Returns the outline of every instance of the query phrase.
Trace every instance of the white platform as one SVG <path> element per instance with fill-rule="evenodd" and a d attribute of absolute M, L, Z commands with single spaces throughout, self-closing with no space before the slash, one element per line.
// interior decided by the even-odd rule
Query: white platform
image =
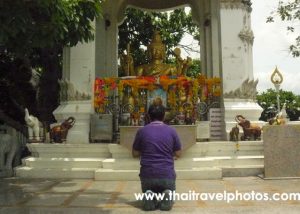
<path fill-rule="evenodd" d="M 90 118 L 93 111 L 92 109 L 91 100 L 86 100 L 80 101 L 82 100 L 78 101 L 72 101 L 64 102 L 60 103 L 59 107 L 53 112 L 57 121 L 60 123 L 62 122 L 71 116 L 75 118 L 76 120 L 75 124 L 74 125 L 71 129 L 69 129 L 66 141 L 69 144 L 88 144 L 89 142 L 90 122 Z"/>
<path fill-rule="evenodd" d="M 229 133 L 233 127 L 237 125 L 237 123 L 235 120 L 236 115 L 242 115 L 253 124 L 257 124 L 261 127 L 266 124 L 266 122 L 260 121 L 258 120 L 263 110 L 256 102 L 250 99 L 224 99 L 224 117 L 225 133 L 223 133 L 224 137 L 223 139 L 229 139 Z M 240 133 L 244 132 L 243 131 L 241 127 L 239 127 L 240 129 Z"/>
<path fill-rule="evenodd" d="M 16 176 L 22 177 L 33 178 L 94 178 L 95 172 L 97 169 L 102 167 L 102 161 L 106 159 L 111 157 L 111 153 L 109 152 L 107 144 L 40 144 L 27 144 L 28 147 L 32 154 L 32 157 L 26 158 L 22 160 L 23 164 L 22 166 L 15 168 Z"/>
<path fill-rule="evenodd" d="M 29 144 L 28 147 L 34 156 L 23 159 L 23 166 L 15 168 L 16 176 L 31 178 L 88 178 L 98 180 L 139 180 L 139 160 L 131 158 L 131 151 L 121 145 L 115 144 Z M 263 143 L 260 141 L 253 141 L 241 142 L 238 151 L 235 142 L 222 141 L 218 142 L 198 142 L 182 154 L 182 158 L 175 161 L 175 166 L 177 179 L 188 179 L 192 180 L 209 179 L 220 179 L 227 176 L 245 176 L 262 174 L 264 168 Z"/>

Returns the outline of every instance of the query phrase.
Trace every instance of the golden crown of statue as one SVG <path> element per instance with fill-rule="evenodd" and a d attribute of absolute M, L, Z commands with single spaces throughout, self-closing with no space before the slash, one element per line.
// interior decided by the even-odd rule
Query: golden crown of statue
<path fill-rule="evenodd" d="M 165 48 L 165 46 L 162 42 L 161 36 L 159 32 L 160 31 L 155 30 L 153 34 L 152 39 L 149 45 L 148 44 L 148 48 L 158 47 L 163 48 Z"/>

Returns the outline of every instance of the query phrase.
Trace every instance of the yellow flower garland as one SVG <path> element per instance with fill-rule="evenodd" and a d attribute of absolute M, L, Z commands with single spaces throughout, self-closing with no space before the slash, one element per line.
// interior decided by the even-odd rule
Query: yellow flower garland
<path fill-rule="evenodd" d="M 199 97 L 201 101 L 206 101 L 210 97 L 219 97 L 221 94 L 221 79 L 217 77 L 211 78 L 207 78 L 203 75 L 199 75 L 197 78 L 193 78 L 182 76 L 165 76 L 155 77 L 139 77 L 132 79 L 124 79 L 112 77 L 106 78 L 96 78 L 94 88 L 94 105 L 96 112 L 103 113 L 105 112 L 105 107 L 108 103 L 108 99 L 109 94 L 117 88 L 120 102 L 122 101 L 124 96 L 124 87 L 128 86 L 132 89 L 132 93 L 137 97 L 139 93 L 139 89 L 145 89 L 151 91 L 160 87 L 168 93 L 168 104 L 171 108 L 175 108 L 175 107 L 179 101 L 180 97 L 176 95 L 177 92 L 184 90 L 187 97 L 191 99 L 187 101 L 189 102 L 196 103 Z"/>

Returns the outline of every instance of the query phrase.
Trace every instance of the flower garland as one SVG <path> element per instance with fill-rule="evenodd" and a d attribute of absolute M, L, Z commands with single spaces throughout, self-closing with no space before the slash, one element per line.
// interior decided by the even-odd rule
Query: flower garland
<path fill-rule="evenodd" d="M 139 90 L 145 89 L 151 91 L 160 87 L 167 92 L 168 96 L 168 104 L 171 108 L 175 108 L 183 104 L 181 102 L 188 102 L 194 104 L 200 99 L 201 101 L 205 101 L 211 97 L 219 97 L 221 94 L 221 79 L 216 77 L 212 78 L 207 78 L 203 75 L 200 75 L 196 78 L 192 78 L 184 76 L 161 76 L 157 77 L 151 76 L 141 76 L 134 78 L 129 79 L 112 77 L 104 78 L 96 78 L 94 88 L 94 103 L 95 111 L 99 113 L 105 113 L 105 109 L 109 102 L 109 97 L 116 89 L 118 90 L 119 100 L 122 102 L 124 95 L 124 91 L 125 87 L 131 88 L 131 93 L 134 95 L 135 99 L 138 99 Z"/>

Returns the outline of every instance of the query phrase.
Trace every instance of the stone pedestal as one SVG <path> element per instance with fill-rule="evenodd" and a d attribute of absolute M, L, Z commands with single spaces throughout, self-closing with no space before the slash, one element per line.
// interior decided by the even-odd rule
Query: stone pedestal
<path fill-rule="evenodd" d="M 60 123 L 64 121 L 66 119 L 71 116 L 75 118 L 76 120 L 75 124 L 68 132 L 66 143 L 77 144 L 89 143 L 90 123 L 90 116 L 92 112 L 92 102 L 88 100 L 89 101 L 70 101 L 61 103 L 61 105 L 55 110 L 53 114 L 55 115 L 56 120 Z"/>
<path fill-rule="evenodd" d="M 98 114 L 100 115 L 95 114 L 93 115 L 91 115 L 91 122 L 90 133 L 91 133 L 90 137 L 92 142 L 102 142 L 100 141 L 111 142 L 113 139 L 113 115 L 111 114 Z"/>
<path fill-rule="evenodd" d="M 194 144 L 196 143 L 196 125 L 174 125 L 173 128 L 175 128 L 182 144 L 182 149 L 184 149 L 188 148 Z M 132 149 L 132 146 L 137 130 L 143 126 L 120 126 L 120 144 L 122 145 L 130 150 Z"/>
<path fill-rule="evenodd" d="M 300 155 L 300 124 L 289 124 L 287 125 L 277 125 L 269 126 L 271 125 L 264 126 L 263 130 L 264 134 L 263 136 L 264 150 L 264 158 L 265 178 L 269 179 L 274 178 L 279 178 L 300 177 Z"/>
<path fill-rule="evenodd" d="M 210 138 L 210 121 L 196 121 L 197 135 L 196 137 L 198 141 L 200 141 L 209 140 Z"/>
<path fill-rule="evenodd" d="M 229 133 L 231 130 L 237 123 L 235 120 L 236 115 L 242 115 L 248 120 L 252 123 L 253 123 L 257 124 L 261 126 L 266 122 L 260 121 L 258 120 L 263 110 L 257 103 L 250 99 L 224 99 L 224 116 L 225 128 L 224 139 L 229 139 Z M 241 128 L 240 131 L 242 131 Z"/>

